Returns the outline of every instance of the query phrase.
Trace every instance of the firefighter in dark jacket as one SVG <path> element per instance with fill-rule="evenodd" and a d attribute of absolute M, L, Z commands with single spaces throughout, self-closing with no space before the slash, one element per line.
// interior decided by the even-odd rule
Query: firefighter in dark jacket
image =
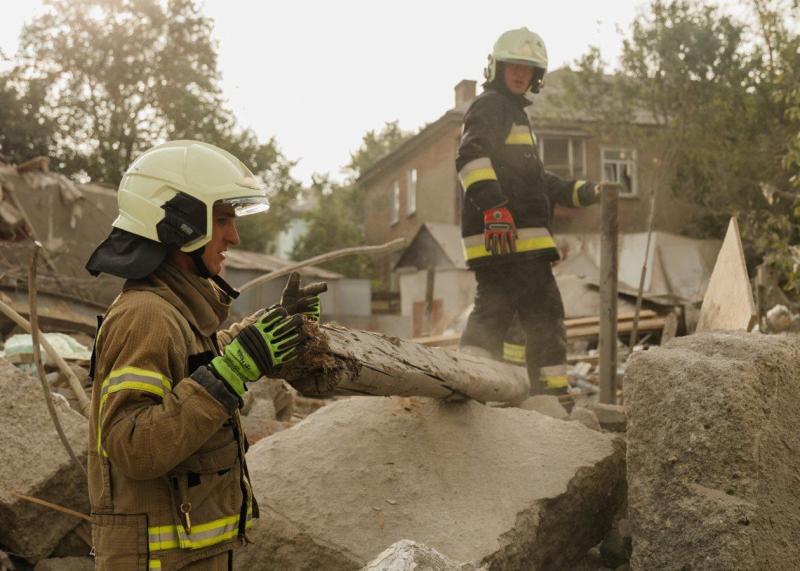
<path fill-rule="evenodd" d="M 560 257 L 550 230 L 555 205 L 580 208 L 598 201 L 598 186 L 583 180 L 564 180 L 544 170 L 525 108 L 532 103 L 525 95 L 539 92 L 547 66 L 547 53 L 542 39 L 525 27 L 503 33 L 494 46 L 485 74 L 484 92 L 472 103 L 466 114 L 456 165 L 465 194 L 462 211 L 462 237 L 467 266 L 475 272 L 477 283 L 475 305 L 461 340 L 462 351 L 499 359 L 503 358 L 503 343 L 512 319 L 517 315 L 525 334 L 525 354 L 532 393 L 563 393 L 567 389 L 566 366 L 566 341 L 563 303 L 550 265 Z"/>

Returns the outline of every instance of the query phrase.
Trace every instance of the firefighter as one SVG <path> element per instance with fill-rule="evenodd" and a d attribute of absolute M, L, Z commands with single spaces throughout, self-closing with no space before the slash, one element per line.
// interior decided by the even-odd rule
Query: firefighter
<path fill-rule="evenodd" d="M 525 337 L 525 356 L 532 394 L 546 393 L 561 394 L 567 391 L 566 360 L 566 343 L 563 302 L 550 266 L 560 257 L 550 230 L 555 206 L 584 207 L 598 200 L 598 185 L 582 180 L 564 180 L 544 170 L 525 108 L 532 103 L 527 96 L 540 90 L 547 67 L 547 53 L 542 39 L 526 27 L 504 32 L 494 45 L 485 74 L 484 91 L 471 104 L 466 114 L 456 164 L 464 195 L 462 211 L 462 237 L 467 266 L 475 272 L 477 283 L 475 304 L 461 339 L 461 350 L 502 360 L 504 339 L 514 316 L 518 315 Z"/>
<path fill-rule="evenodd" d="M 301 314 L 318 319 L 320 284 L 301 289 L 296 275 L 289 280 L 281 304 L 262 310 L 227 329 L 218 331 L 237 292 L 219 275 L 227 249 L 240 243 L 235 218 L 268 209 L 265 193 L 246 166 L 225 150 L 196 141 L 174 141 L 157 146 L 143 153 L 125 173 L 118 191 L 119 214 L 108 237 L 93 253 L 86 267 L 94 276 L 102 272 L 126 278 L 121 292 L 100 322 L 91 362 L 93 385 L 89 458 L 89 495 L 94 519 L 92 539 L 97 569 L 118 571 L 151 569 L 232 570 L 234 548 L 245 541 L 245 531 L 259 514 L 245 464 L 246 443 L 238 410 L 248 383 L 278 374 L 284 365 L 296 358 L 305 341 Z"/>

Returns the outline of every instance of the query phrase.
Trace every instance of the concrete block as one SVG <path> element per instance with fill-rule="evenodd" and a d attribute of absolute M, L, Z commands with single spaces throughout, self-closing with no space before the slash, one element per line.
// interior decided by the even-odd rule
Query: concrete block
<path fill-rule="evenodd" d="M 769 336 L 739 332 L 708 332 L 672 340 L 664 346 L 636 355 L 628 364 L 625 380 L 628 450 L 629 516 L 633 538 L 632 569 L 795 569 L 800 558 L 800 493 L 800 385 L 797 371 L 800 360 L 800 338 L 793 336 Z"/>
<path fill-rule="evenodd" d="M 405 539 L 421 543 L 456 561 L 490 569 L 525 570 L 569 568 L 604 537 L 624 494 L 624 445 L 614 436 L 589 430 L 579 423 L 565 422 L 515 408 L 491 408 L 472 401 L 453 403 L 417 398 L 355 397 L 328 405 L 294 427 L 257 443 L 248 454 L 250 471 L 263 516 L 249 534 L 254 544 L 236 553 L 239 569 L 295 569 L 358 570 L 393 543 Z"/>
<path fill-rule="evenodd" d="M 48 411 L 38 380 L 24 374 L 5 360 L 0 359 L 0 436 L 2 443 L 0 450 L 0 544 L 34 562 L 47 556 L 55 547 L 81 520 L 28 502 L 14 496 L 12 492 L 33 496 L 85 513 L 89 511 L 87 484 L 84 474 L 71 461 L 58 436 Z M 69 407 L 65 400 L 58 398 L 56 408 L 64 430 L 76 454 L 85 464 L 88 432 L 88 421 Z"/>

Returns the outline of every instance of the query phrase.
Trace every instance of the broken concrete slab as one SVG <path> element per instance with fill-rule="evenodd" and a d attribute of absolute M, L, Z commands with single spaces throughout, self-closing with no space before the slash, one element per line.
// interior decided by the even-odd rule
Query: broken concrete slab
<path fill-rule="evenodd" d="M 402 540 L 392 545 L 361 569 L 361 571 L 476 571 L 474 565 L 458 563 L 427 546 L 408 540 Z"/>
<path fill-rule="evenodd" d="M 522 410 L 533 411 L 554 418 L 565 420 L 569 418 L 569 414 L 566 410 L 560 403 L 558 397 L 550 395 L 535 395 L 527 398 L 516 406 Z"/>
<path fill-rule="evenodd" d="M 579 422 L 588 428 L 599 432 L 603 430 L 595 414 L 591 411 L 585 408 L 575 407 L 569 415 L 569 420 Z"/>
<path fill-rule="evenodd" d="M 248 454 L 250 471 L 263 516 L 249 534 L 254 544 L 236 554 L 241 569 L 325 569 L 330 571 L 359 569 L 390 544 L 403 539 L 420 542 L 455 560 L 493 569 L 522 570 L 568 568 L 602 539 L 621 500 L 624 487 L 624 454 L 622 442 L 615 437 L 517 408 L 493 408 L 471 401 L 453 403 L 421 398 L 352 397 L 326 406 L 296 426 L 257 443 Z"/>
<path fill-rule="evenodd" d="M 67 455 L 53 425 L 38 381 L 32 377 L 25 375 L 7 361 L 0 359 L 0 434 L 2 438 L 2 460 L 0 464 L 0 544 L 34 562 L 47 556 L 65 535 L 80 523 L 79 519 L 28 502 L 14 496 L 12 492 L 33 496 L 85 513 L 90 511 L 85 476 Z M 71 409 L 63 399 L 55 399 L 56 408 L 65 432 L 80 460 L 85 462 L 87 445 L 88 427 L 86 419 Z"/>
<path fill-rule="evenodd" d="M 797 381 L 797 365 L 800 361 L 800 338 L 793 336 L 768 336 L 738 332 L 712 332 L 674 339 L 665 346 L 636 355 L 628 364 L 625 380 L 628 438 L 629 517 L 633 536 L 632 569 L 794 569 L 800 559 L 800 518 L 800 453 L 800 385 Z"/>
<path fill-rule="evenodd" d="M 613 432 L 625 432 L 627 428 L 627 417 L 623 405 L 615 405 L 599 403 L 588 403 L 582 406 L 593 412 L 603 429 Z"/>

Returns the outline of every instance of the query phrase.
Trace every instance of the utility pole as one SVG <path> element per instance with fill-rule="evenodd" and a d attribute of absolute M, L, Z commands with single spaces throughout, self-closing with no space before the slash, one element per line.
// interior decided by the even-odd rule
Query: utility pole
<path fill-rule="evenodd" d="M 600 402 L 606 404 L 616 404 L 617 376 L 617 301 L 618 279 L 618 207 L 620 184 L 604 183 L 601 192 L 601 241 L 600 286 L 601 308 L 600 314 L 599 359 Z"/>

